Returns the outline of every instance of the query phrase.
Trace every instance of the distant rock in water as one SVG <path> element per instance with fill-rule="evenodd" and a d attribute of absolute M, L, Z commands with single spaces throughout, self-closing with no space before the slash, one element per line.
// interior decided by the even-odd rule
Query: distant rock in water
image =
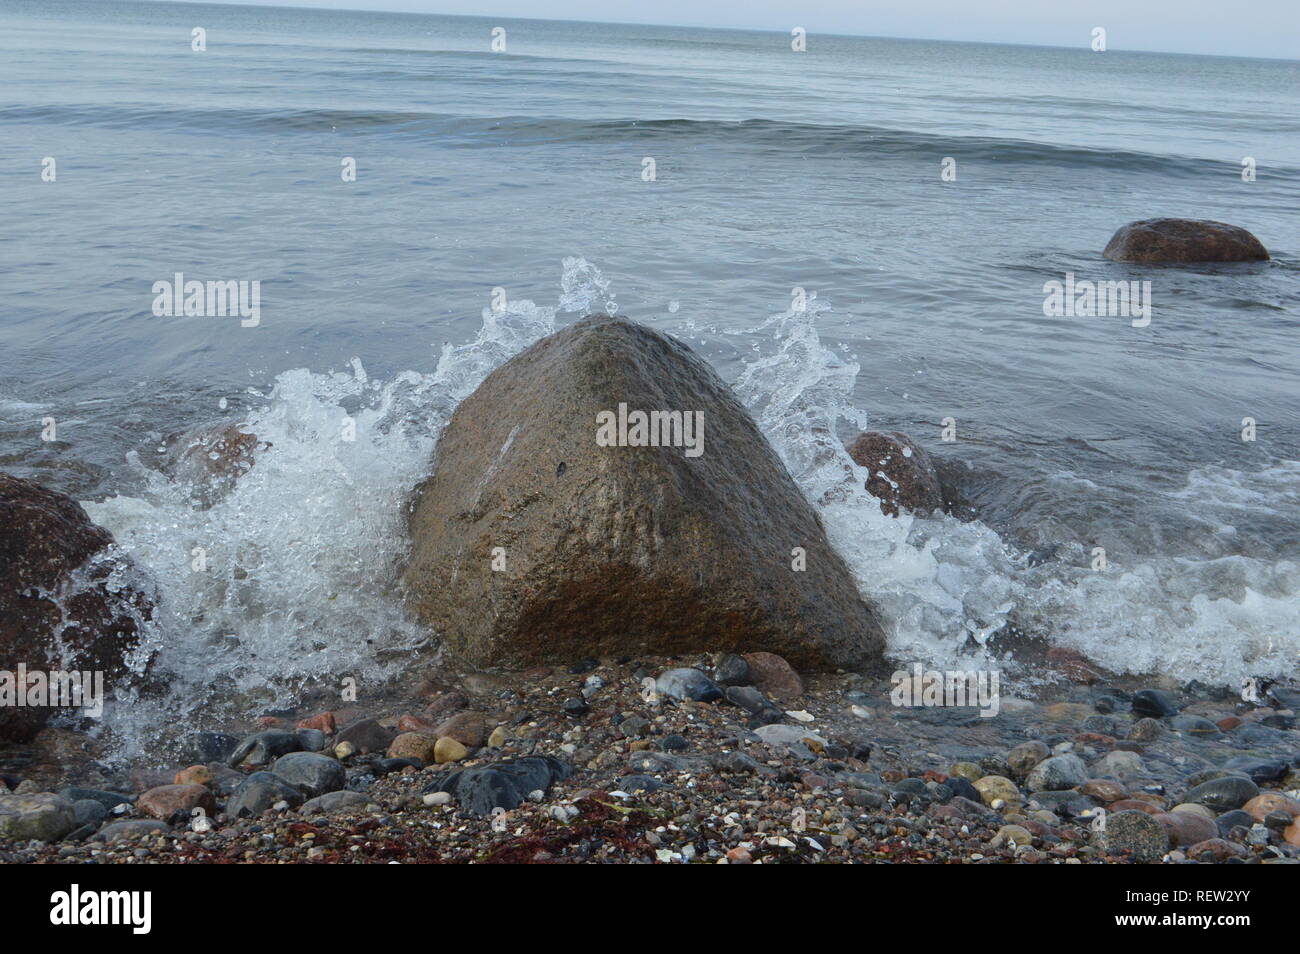
<path fill-rule="evenodd" d="M 0 668 L 14 673 L 22 663 L 28 671 L 103 671 L 105 692 L 111 692 L 113 680 L 123 675 L 125 657 L 140 639 L 140 625 L 152 615 L 153 598 L 127 558 L 116 550 L 111 533 L 91 522 L 83 508 L 73 499 L 29 481 L 0 472 Z M 57 709 L 47 705 L 16 706 L 2 695 L 16 686 L 0 687 L 0 740 L 23 741 L 33 736 Z"/>
<path fill-rule="evenodd" d="M 494 371 L 457 409 L 438 442 L 433 473 L 417 490 L 410 521 L 412 552 L 405 576 L 414 608 L 457 654 L 479 664 L 518 665 L 620 654 L 769 650 L 806 669 L 878 666 L 885 641 L 880 627 L 809 504 L 743 406 L 712 369 L 680 342 L 623 318 L 595 315 L 542 340 Z"/>
<path fill-rule="evenodd" d="M 1158 218 L 1133 222 L 1120 228 L 1104 249 L 1103 255 L 1112 261 L 1145 264 L 1173 264 L 1207 262 L 1232 262 L 1266 260 L 1271 257 L 1260 241 L 1246 229 L 1214 221 L 1167 218 Z"/>
<path fill-rule="evenodd" d="M 928 454 L 907 435 L 901 432 L 890 433 L 871 431 L 860 434 L 847 449 L 853 461 L 871 471 L 865 489 L 879 500 L 882 513 L 896 517 L 900 508 L 920 514 L 944 509 L 943 493 L 936 470 Z"/>

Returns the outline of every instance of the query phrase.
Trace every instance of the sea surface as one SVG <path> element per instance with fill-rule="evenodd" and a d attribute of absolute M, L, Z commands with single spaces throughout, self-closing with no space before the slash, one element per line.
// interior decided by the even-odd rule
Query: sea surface
<path fill-rule="evenodd" d="M 403 551 L 401 509 L 451 409 L 488 371 L 540 336 L 594 310 L 624 314 L 687 341 L 735 385 L 824 519 L 866 593 L 883 608 L 897 659 L 969 667 L 1014 629 L 1080 649 L 1112 668 L 1220 683 L 1295 673 L 1300 652 L 1300 62 L 1071 49 L 812 35 L 801 53 L 780 33 L 104 0 L 0 0 L 0 467 L 75 494 L 157 582 L 164 605 L 149 646 L 182 687 L 278 696 L 315 677 L 383 676 L 429 638 L 403 614 L 393 579 Z M 884 518 L 866 494 L 842 443 L 863 427 L 906 430 L 934 454 L 979 517 Z M 1219 219 L 1251 229 L 1274 254 L 1269 263 L 1174 269 L 1113 265 L 1099 254 L 1118 225 L 1158 215 Z M 206 510 L 154 468 L 159 444 L 178 429 L 239 419 L 272 445 L 233 493 Z M 1075 279 L 1151 281 L 1152 320 L 1044 316 L 1044 282 Z M 174 277 L 260 282 L 260 319 L 155 316 L 154 284 Z"/>

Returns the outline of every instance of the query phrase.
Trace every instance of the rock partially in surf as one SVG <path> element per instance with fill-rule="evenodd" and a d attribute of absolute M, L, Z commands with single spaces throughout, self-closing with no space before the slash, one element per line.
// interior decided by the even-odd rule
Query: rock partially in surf
<path fill-rule="evenodd" d="M 907 435 L 901 432 L 890 433 L 871 431 L 860 434 L 847 449 L 851 457 L 859 465 L 869 470 L 866 490 L 879 500 L 882 513 L 896 517 L 901 509 L 921 514 L 944 509 L 943 495 L 937 472 L 928 454 Z"/>
<path fill-rule="evenodd" d="M 462 657 L 479 664 L 516 665 L 644 653 L 672 655 L 701 651 L 767 650 L 806 670 L 882 666 L 883 632 L 840 556 L 831 547 L 814 511 L 750 416 L 720 377 L 682 343 L 626 319 L 594 315 L 542 340 L 494 371 L 456 410 L 437 444 L 434 474 L 417 489 L 410 522 L 413 549 L 405 577 L 415 611 Z"/>
<path fill-rule="evenodd" d="M 501 808 L 508 811 L 518 807 L 534 791 L 548 792 L 553 783 L 566 779 L 572 774 L 572 767 L 558 759 L 548 756 L 532 756 L 468 769 L 459 769 L 436 776 L 422 793 L 448 792 L 462 808 L 477 816 L 490 815 L 494 809 Z"/>
<path fill-rule="evenodd" d="M 1269 254 L 1258 238 L 1243 228 L 1214 221 L 1171 218 L 1157 218 L 1133 222 L 1120 228 L 1105 247 L 1102 255 L 1112 261 L 1143 264 L 1179 264 L 1209 262 L 1232 262 L 1269 260 Z"/>
<path fill-rule="evenodd" d="M 1082 653 L 1076 650 L 1064 647 L 1054 647 L 1047 651 L 1046 663 L 1049 668 L 1059 672 L 1072 682 L 1084 685 L 1092 685 L 1102 680 L 1102 674 L 1095 664 Z"/>
<path fill-rule="evenodd" d="M 1230 775 L 1204 782 L 1189 791 L 1183 797 L 1184 802 L 1204 805 L 1216 812 L 1221 813 L 1240 808 L 1260 794 L 1258 786 L 1248 778 L 1242 776 Z"/>
<path fill-rule="evenodd" d="M 256 435 L 244 429 L 245 425 L 233 421 L 199 426 L 164 440 L 161 468 L 172 480 L 186 487 L 194 501 L 205 507 L 209 507 L 230 491 L 241 476 L 251 470 L 257 453 L 271 446 L 259 441 Z"/>
<path fill-rule="evenodd" d="M 32 482 L 0 472 L 0 659 L 7 670 L 15 673 L 20 663 L 27 669 L 29 693 L 40 688 L 32 673 L 63 672 L 103 672 L 106 692 L 128 675 L 127 659 L 140 640 L 143 627 L 153 614 L 152 587 L 116 546 L 110 532 L 92 523 L 77 501 Z M 59 708 L 46 704 L 15 705 L 6 695 L 19 689 L 14 682 L 0 691 L 0 741 L 28 741 Z"/>
<path fill-rule="evenodd" d="M 228 734 L 206 731 L 199 731 L 187 736 L 183 744 L 181 758 L 192 763 L 225 762 L 240 742 L 239 738 Z"/>
<path fill-rule="evenodd" d="M 1051 750 L 1043 741 L 1035 739 L 1020 744 L 1011 749 L 1007 756 L 1006 761 L 1015 779 L 1025 779 L 1033 770 L 1038 765 L 1051 757 Z"/>
<path fill-rule="evenodd" d="M 1157 689 L 1143 689 L 1134 694 L 1132 701 L 1132 711 L 1138 717 L 1163 718 L 1175 715 L 1180 711 L 1179 705 L 1168 693 Z"/>

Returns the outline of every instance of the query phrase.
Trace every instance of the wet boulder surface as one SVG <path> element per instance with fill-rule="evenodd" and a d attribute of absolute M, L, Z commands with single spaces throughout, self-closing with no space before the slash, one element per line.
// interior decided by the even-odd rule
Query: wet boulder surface
<path fill-rule="evenodd" d="M 1144 264 L 1182 264 L 1216 262 L 1236 262 L 1269 260 L 1270 255 L 1258 238 L 1243 228 L 1215 221 L 1172 218 L 1156 218 L 1133 222 L 1120 228 L 1111 239 L 1103 251 L 1104 257 L 1113 261 Z"/>
<path fill-rule="evenodd" d="M 879 500 L 882 512 L 895 517 L 902 510 L 922 514 L 944 509 L 944 496 L 937 471 L 929 455 L 906 433 L 869 431 L 860 434 L 847 449 L 856 464 L 869 469 L 866 490 Z"/>
<path fill-rule="evenodd" d="M 491 374 L 457 409 L 438 442 L 433 473 L 416 491 L 410 519 L 411 557 L 404 576 L 414 609 L 456 654 L 477 665 L 520 665 L 614 654 L 763 650 L 778 653 L 803 670 L 879 666 L 885 640 L 872 608 L 864 603 L 845 563 L 829 544 L 817 516 L 749 414 L 711 367 L 680 342 L 623 318 L 588 317 L 538 342 Z M 665 414 L 638 432 L 634 412 Z"/>
<path fill-rule="evenodd" d="M 110 532 L 92 522 L 78 501 L 31 481 L 0 472 L 0 659 L 11 672 L 21 664 L 29 671 L 104 672 L 106 683 L 126 675 L 126 659 L 139 642 L 154 605 L 152 587 L 116 546 Z M 0 741 L 23 741 L 32 737 L 57 709 L 52 707 L 0 705 Z"/>

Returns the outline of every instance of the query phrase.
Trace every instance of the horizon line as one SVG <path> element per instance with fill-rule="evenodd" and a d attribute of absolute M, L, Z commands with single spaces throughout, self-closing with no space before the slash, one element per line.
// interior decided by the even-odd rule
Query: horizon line
<path fill-rule="evenodd" d="M 492 14 L 446 13 L 382 9 L 365 9 L 350 7 L 320 7 L 303 4 L 264 3 L 259 0 L 225 0 L 221 3 L 210 0 L 119 0 L 125 2 L 182 5 L 198 5 L 241 8 L 252 7 L 290 11 L 300 10 L 329 13 L 356 13 L 414 17 L 441 17 L 459 19 L 497 19 L 505 21 L 651 27 L 689 30 L 743 32 L 789 36 L 787 31 L 770 27 L 710 26 L 629 20 L 591 20 L 555 17 L 496 16 Z M 809 30 L 809 35 L 853 39 L 879 39 L 924 42 L 1092 52 L 1086 45 L 1074 46 L 1040 43 L 927 37 Z M 1108 42 L 1105 53 L 1141 54 L 1272 61 L 1286 63 L 1300 63 L 1300 57 L 1265 56 L 1235 53 L 1217 53 L 1119 48 L 1111 47 Z"/>

